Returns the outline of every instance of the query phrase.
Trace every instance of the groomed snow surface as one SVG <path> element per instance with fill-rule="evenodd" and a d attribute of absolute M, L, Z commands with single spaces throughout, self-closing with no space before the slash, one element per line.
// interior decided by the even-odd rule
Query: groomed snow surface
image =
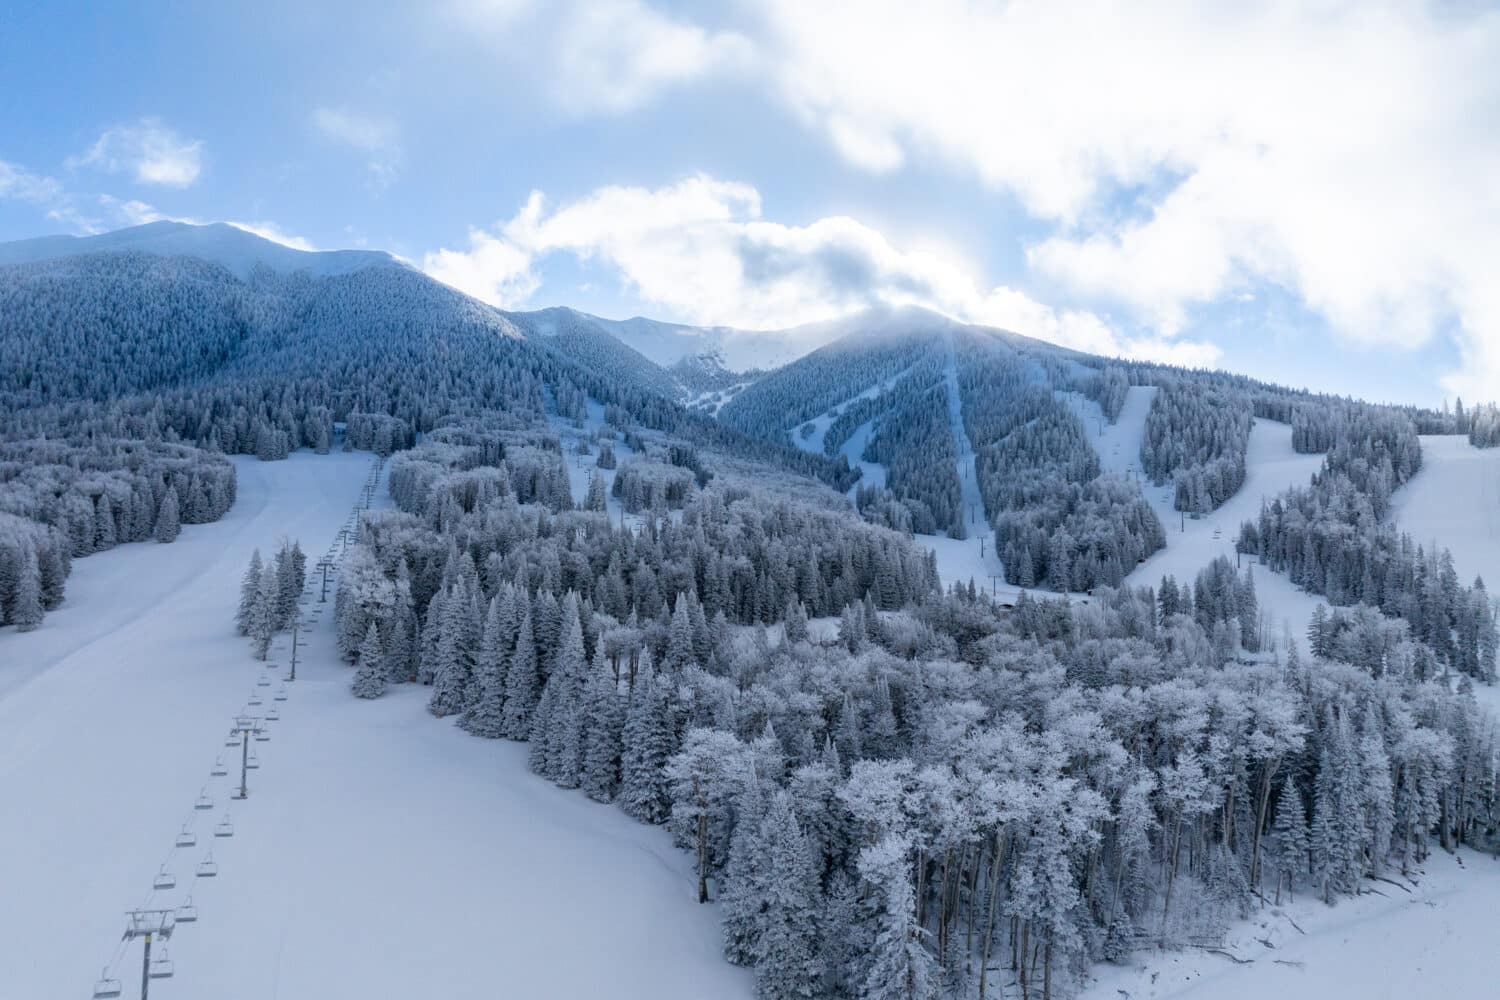
<path fill-rule="evenodd" d="M 349 669 L 334 656 L 330 603 L 308 603 L 312 625 L 271 742 L 253 744 L 263 766 L 250 773 L 250 800 L 230 802 L 231 777 L 210 778 L 214 757 L 237 763 L 223 737 L 264 671 L 232 628 L 240 578 L 253 547 L 267 553 L 281 537 L 297 538 L 315 562 L 356 503 L 372 462 L 368 454 L 297 455 L 282 463 L 237 459 L 240 499 L 218 524 L 186 527 L 174 545 L 132 544 L 76 562 L 65 604 L 34 633 L 0 632 L 0 881 L 7 905 L 0 909 L 0 996 L 22 998 L 84 998 L 107 960 L 132 997 L 140 976 L 140 943 L 123 949 L 124 913 L 135 906 L 179 906 L 191 893 L 201 919 L 179 927 L 167 947 L 177 975 L 152 983 L 152 997 L 273 998 L 748 997 L 751 977 L 721 959 L 717 913 L 694 902 L 690 860 L 660 831 L 535 778 L 525 768 L 524 745 L 476 739 L 425 712 L 426 690 L 405 686 L 371 703 L 349 695 Z M 163 863 L 177 878 L 175 890 L 152 894 L 152 878 Z M 216 879 L 194 879 L 194 869 L 211 848 L 220 870 Z M 185 822 L 197 832 L 196 848 L 173 849 L 174 837 Z M 233 838 L 214 838 L 212 828 L 226 814 L 234 821 Z M 288 637 L 282 634 L 270 659 L 286 668 Z M 192 805 L 206 785 L 216 808 L 199 813 Z"/>

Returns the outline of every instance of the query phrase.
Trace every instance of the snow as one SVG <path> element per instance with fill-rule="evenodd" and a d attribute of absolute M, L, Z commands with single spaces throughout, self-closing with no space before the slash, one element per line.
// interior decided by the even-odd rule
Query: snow
<path fill-rule="evenodd" d="M 0 244 L 0 265 L 104 252 L 138 252 L 161 256 L 193 256 L 219 263 L 240 278 L 248 278 L 257 265 L 284 274 L 305 271 L 318 277 L 342 274 L 373 266 L 400 266 L 397 260 L 385 252 L 350 250 L 326 251 L 303 251 L 277 243 L 228 223 L 198 225 L 164 220 L 93 236 L 49 236 Z"/>
<path fill-rule="evenodd" d="M 175 906 L 192 894 L 200 922 L 179 927 L 167 947 L 178 974 L 152 995 L 291 998 L 419 996 L 458 998 L 508 996 L 748 997 L 750 978 L 721 959 L 716 911 L 694 903 L 691 858 L 673 848 L 664 832 L 541 781 L 526 770 L 524 745 L 475 739 L 425 713 L 425 690 L 405 687 L 371 703 L 348 694 L 350 672 L 334 654 L 331 609 L 313 596 L 296 680 L 268 742 L 253 744 L 264 766 L 250 773 L 250 801 L 229 803 L 230 778 L 209 778 L 231 717 L 241 710 L 262 669 L 231 625 L 241 574 L 253 547 L 268 551 L 279 537 L 298 537 L 314 562 L 351 512 L 371 466 L 368 454 L 298 455 L 280 463 L 238 458 L 239 500 L 220 523 L 187 527 L 174 545 L 131 544 L 76 562 L 66 602 L 33 634 L 0 633 L 0 796 L 8 804 L 0 835 L 0 878 L 8 904 L 0 918 L 0 958 L 7 970 L 6 997 L 83 997 L 105 962 L 118 955 L 126 910 L 149 903 Z M 140 975 L 138 943 L 113 973 L 129 985 Z M 211 848 L 221 873 L 207 882 L 193 878 L 193 867 Z M 175 890 L 151 893 L 151 878 L 165 862 L 178 878 Z M 185 821 L 198 831 L 196 848 L 173 849 L 174 837 Z M 228 814 L 236 834 L 226 841 L 209 835 L 214 822 Z M 191 808 L 205 785 L 216 803 L 209 813 Z M 285 668 L 288 637 L 282 634 L 270 658 Z"/>
<path fill-rule="evenodd" d="M 1422 468 L 1412 480 L 1392 494 L 1392 515 L 1399 527 L 1424 546 L 1433 542 L 1451 552 L 1460 579 L 1466 583 L 1481 575 L 1493 594 L 1495 583 L 1500 582 L 1500 448 L 1480 449 L 1473 447 L 1464 436 L 1421 436 Z"/>
<path fill-rule="evenodd" d="M 961 401 L 954 357 L 950 342 L 944 375 L 947 387 L 950 427 L 954 439 L 957 471 L 961 487 L 961 508 L 970 537 L 962 540 L 932 535 L 915 535 L 916 542 L 935 553 L 940 579 L 944 587 L 972 581 L 978 586 L 987 587 L 994 597 L 1014 600 L 1020 591 L 1004 582 L 1002 563 L 995 550 L 993 532 L 977 482 L 974 452 L 962 420 Z"/>
<path fill-rule="evenodd" d="M 1340 997 L 1397 1000 L 1425 997 L 1469 998 L 1491 995 L 1500 979 L 1500 953 L 1491 942 L 1496 900 L 1500 898 L 1500 860 L 1463 850 L 1455 855 L 1435 851 L 1408 883 L 1393 871 L 1386 876 L 1410 889 L 1379 880 L 1365 883 L 1370 892 L 1330 907 L 1304 893 L 1283 907 L 1267 906 L 1233 927 L 1222 950 L 1250 963 L 1244 965 L 1202 950 L 1138 953 L 1120 968 L 1100 964 L 1079 1000 L 1328 1000 Z"/>
<path fill-rule="evenodd" d="M 1125 578 L 1128 585 L 1156 587 L 1166 574 L 1190 585 L 1200 571 L 1220 554 L 1235 562 L 1234 544 L 1243 521 L 1258 519 L 1261 505 L 1293 486 L 1306 486 L 1324 462 L 1322 454 L 1298 454 L 1293 450 L 1291 425 L 1257 418 L 1253 423 L 1247 448 L 1246 479 L 1239 491 L 1215 511 L 1196 520 L 1173 509 L 1173 485 L 1154 486 L 1145 481 L 1144 493 L 1166 528 L 1167 547 L 1152 555 Z M 1285 575 L 1257 566 L 1254 576 L 1259 606 L 1270 627 L 1270 637 L 1280 647 L 1285 630 L 1302 637 L 1315 608 L 1324 600 L 1293 585 Z M 1140 477 L 1139 454 L 1140 432 L 1129 428 L 1115 431 L 1119 448 L 1126 448 L 1133 439 L 1136 476 Z M 1117 425 L 1125 423 L 1128 412 L 1135 421 L 1136 392 L 1133 388 Z M 1145 409 L 1141 409 L 1138 417 L 1143 428 Z"/>

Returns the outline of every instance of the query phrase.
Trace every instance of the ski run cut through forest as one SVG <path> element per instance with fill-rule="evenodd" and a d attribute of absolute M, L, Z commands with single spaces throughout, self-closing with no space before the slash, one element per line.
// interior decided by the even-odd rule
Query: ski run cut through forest
<path fill-rule="evenodd" d="M 1482 996 L 1500 979 L 1487 931 L 1500 896 L 1500 752 L 1496 606 L 1486 583 L 1500 574 L 1500 410 L 1368 404 L 1213 372 L 1094 356 L 915 309 L 878 309 L 802 330 L 756 333 L 488 307 L 381 253 L 304 254 L 228 227 L 158 223 L 101 238 L 0 244 L 0 731 L 2 995 L 267 997 L 590 997 L 899 1000 Z M 746 344 L 778 365 L 749 368 Z"/>

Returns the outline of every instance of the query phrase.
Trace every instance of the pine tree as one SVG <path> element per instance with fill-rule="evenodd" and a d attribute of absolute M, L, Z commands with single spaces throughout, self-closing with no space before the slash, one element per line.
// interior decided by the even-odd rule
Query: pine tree
<path fill-rule="evenodd" d="M 504 734 L 504 706 L 506 687 L 503 640 L 499 609 L 499 598 L 490 601 L 482 639 L 475 664 L 475 684 L 478 690 L 478 698 L 461 719 L 461 726 L 475 735 L 487 738 L 498 738 Z"/>
<path fill-rule="evenodd" d="M 360 698 L 377 698 L 385 693 L 387 680 L 384 650 L 381 644 L 377 625 L 373 620 L 369 626 L 359 652 L 359 662 L 351 686 L 353 694 Z"/>
<path fill-rule="evenodd" d="M 528 739 L 537 697 L 536 649 L 529 606 L 523 606 L 521 622 L 515 648 L 506 677 L 506 693 L 503 712 L 503 731 L 505 736 L 513 740 Z"/>
<path fill-rule="evenodd" d="M 253 553 L 248 567 L 242 581 L 236 620 L 237 629 L 240 635 L 249 635 L 257 601 L 263 568 L 261 557 L 257 547 Z"/>
<path fill-rule="evenodd" d="M 550 711 L 546 733 L 546 775 L 563 788 L 573 788 L 578 786 L 582 762 L 583 742 L 582 691 L 587 672 L 579 606 L 576 594 L 569 592 L 563 604 L 559 646 L 548 683 L 556 686 L 556 696 Z"/>
<path fill-rule="evenodd" d="M 584 741 L 581 786 L 587 795 L 596 801 L 607 802 L 613 798 L 619 785 L 625 716 L 625 707 L 612 671 L 604 657 L 603 646 L 600 642 L 585 691 L 584 704 Z"/>
<path fill-rule="evenodd" d="M 266 660 L 270 644 L 277 630 L 277 604 L 279 589 L 274 566 L 268 564 L 263 567 L 254 612 L 252 617 L 251 634 L 257 659 Z"/>
<path fill-rule="evenodd" d="M 465 709 L 469 677 L 469 668 L 462 645 L 463 639 L 462 629 L 457 621 L 458 616 L 466 612 L 466 603 L 461 592 L 455 588 L 445 601 L 441 630 L 437 640 L 433 669 L 433 692 L 429 700 L 428 711 L 440 718 L 459 713 Z"/>
<path fill-rule="evenodd" d="M 584 505 L 585 510 L 595 512 L 607 512 L 607 505 L 606 490 L 603 478 L 596 470 L 591 477 Z"/>
<path fill-rule="evenodd" d="M 665 822 L 671 808 L 664 768 L 676 749 L 670 702 L 670 689 L 665 680 L 654 674 L 639 677 L 626 717 L 622 758 L 622 778 L 618 800 L 626 813 L 644 822 L 658 824 Z"/>
<path fill-rule="evenodd" d="M 169 485 L 161 502 L 156 521 L 155 536 L 158 542 L 167 543 L 174 542 L 180 532 L 180 523 L 179 502 L 175 487 Z"/>
<path fill-rule="evenodd" d="M 805 838 L 801 833 L 786 792 L 779 789 L 773 796 L 760 828 L 757 847 L 762 859 L 761 892 L 764 900 L 757 943 L 756 979 L 757 993 L 764 1000 L 794 1000 L 818 996 L 815 986 L 819 972 L 816 943 L 817 935 L 818 885 Z"/>
<path fill-rule="evenodd" d="M 1292 778 L 1287 778 L 1284 782 L 1277 808 L 1275 823 L 1277 850 L 1282 877 L 1286 880 L 1289 891 L 1294 889 L 1297 874 L 1307 868 L 1308 860 L 1309 838 L 1301 794 Z M 1280 898 L 1280 880 L 1278 880 L 1277 897 L 1278 903 Z"/>
<path fill-rule="evenodd" d="M 746 777 L 744 786 L 738 798 L 734 830 L 721 883 L 719 898 L 725 957 L 736 965 L 752 965 L 760 955 L 759 939 L 765 900 L 762 882 L 765 856 L 760 847 L 760 827 L 767 808 L 760 779 L 751 772 Z"/>
<path fill-rule="evenodd" d="M 18 631 L 30 631 L 39 626 L 43 619 L 40 571 L 35 549 L 28 544 L 24 549 L 15 591 L 11 620 Z"/>

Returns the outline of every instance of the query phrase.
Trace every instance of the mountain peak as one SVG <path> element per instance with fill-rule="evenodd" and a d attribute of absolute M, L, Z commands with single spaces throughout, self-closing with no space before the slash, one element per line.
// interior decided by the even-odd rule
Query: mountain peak
<path fill-rule="evenodd" d="M 0 264 L 12 264 L 100 253 L 138 252 L 155 255 L 196 257 L 218 263 L 242 279 L 248 277 L 258 265 L 284 275 L 303 271 L 319 277 L 346 273 L 374 266 L 399 266 L 399 262 L 386 252 L 357 250 L 311 251 L 287 246 L 230 223 L 197 224 L 167 220 L 162 220 L 91 236 L 48 236 L 0 244 Z"/>

